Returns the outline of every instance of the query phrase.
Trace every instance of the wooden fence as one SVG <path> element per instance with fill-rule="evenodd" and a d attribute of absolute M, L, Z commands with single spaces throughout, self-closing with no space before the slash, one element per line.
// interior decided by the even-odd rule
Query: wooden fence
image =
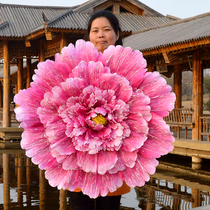
<path fill-rule="evenodd" d="M 200 119 L 199 132 L 200 136 L 200 140 L 203 140 L 204 135 L 205 136 L 207 137 L 207 141 L 210 142 L 210 115 L 203 115 L 205 116 L 201 116 Z"/>
<path fill-rule="evenodd" d="M 192 116 L 193 112 L 191 109 L 181 108 L 174 108 L 169 114 L 168 116 L 164 118 L 166 122 L 169 126 L 174 128 L 174 129 L 177 133 L 177 139 L 180 139 L 180 133 L 183 128 L 185 129 L 185 139 L 187 139 L 188 130 L 193 128 L 195 124 L 193 123 Z M 199 131 L 199 140 L 203 141 L 201 140 L 205 139 L 202 137 L 206 137 L 208 142 L 210 142 L 210 115 L 206 114 L 203 114 L 203 116 L 200 116 Z"/>
<path fill-rule="evenodd" d="M 174 108 L 169 114 L 168 116 L 164 118 L 167 124 L 172 127 L 177 131 L 177 138 L 180 139 L 180 132 L 183 127 L 185 130 L 185 139 L 187 139 L 187 135 L 188 129 L 190 129 L 194 127 L 194 124 L 192 120 L 192 110 L 184 108 Z"/>

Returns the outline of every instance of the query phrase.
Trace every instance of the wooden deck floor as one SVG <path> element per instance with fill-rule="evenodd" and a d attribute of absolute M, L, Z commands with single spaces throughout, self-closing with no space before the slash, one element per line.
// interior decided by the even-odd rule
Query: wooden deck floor
<path fill-rule="evenodd" d="M 185 132 L 183 129 L 180 134 L 181 139 L 176 139 L 175 142 L 173 143 L 174 147 L 174 150 L 169 153 L 173 154 L 185 156 L 196 157 L 201 158 L 210 159 L 210 142 L 207 142 L 207 139 L 204 139 L 204 141 L 193 141 L 191 138 L 192 135 L 190 130 L 188 136 L 188 140 L 184 138 L 185 134 Z M 16 149 L 20 148 L 20 144 L 21 136 L 23 129 L 18 127 L 18 124 L 12 124 L 12 127 L 5 127 L 7 128 L 0 127 L 0 148 L 7 149 L 11 148 Z M 176 137 L 176 132 L 174 132 L 174 133 L 175 139 Z"/>

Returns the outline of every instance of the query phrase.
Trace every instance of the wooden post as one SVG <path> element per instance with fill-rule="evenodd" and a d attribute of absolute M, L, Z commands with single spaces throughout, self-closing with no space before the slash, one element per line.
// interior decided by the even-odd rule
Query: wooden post
<path fill-rule="evenodd" d="M 10 117 L 10 59 L 9 52 L 8 41 L 6 40 L 4 40 L 3 45 L 3 50 L 4 66 L 3 83 L 3 91 L 4 89 L 3 98 L 3 127 L 9 127 L 11 126 Z"/>
<path fill-rule="evenodd" d="M 17 79 L 17 83 L 18 93 L 22 88 L 23 90 L 23 59 L 22 58 L 18 58 L 18 66 Z"/>
<path fill-rule="evenodd" d="M 27 59 L 27 75 L 26 88 L 29 88 L 30 87 L 31 77 L 31 59 Z"/>
<path fill-rule="evenodd" d="M 194 128 L 192 130 L 192 140 L 199 140 L 199 117 L 202 116 L 203 112 L 203 71 L 201 68 L 201 54 L 200 50 L 196 50 L 193 55 L 193 121 L 195 124 Z"/>
<path fill-rule="evenodd" d="M 40 62 L 44 61 L 44 40 L 40 40 L 40 44 L 39 55 L 39 60 L 38 58 L 39 62 Z"/>
<path fill-rule="evenodd" d="M 175 65 L 174 66 L 174 92 L 176 95 L 175 108 L 181 108 L 182 104 L 181 102 L 182 100 L 181 101 L 182 93 L 182 70 L 178 64 L 177 64 Z"/>
<path fill-rule="evenodd" d="M 67 41 L 66 34 L 65 33 L 61 33 L 60 47 L 60 51 L 61 51 L 63 47 L 67 46 Z"/>

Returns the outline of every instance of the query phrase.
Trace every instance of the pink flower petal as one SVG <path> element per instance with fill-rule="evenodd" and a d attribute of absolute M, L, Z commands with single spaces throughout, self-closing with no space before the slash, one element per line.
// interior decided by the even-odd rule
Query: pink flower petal
<path fill-rule="evenodd" d="M 170 92 L 171 91 L 171 87 L 168 85 L 166 83 L 165 79 L 161 77 L 159 73 L 158 72 L 154 72 L 154 73 L 149 72 L 145 74 L 145 77 L 140 87 L 138 88 L 143 91 L 145 95 L 149 96 L 151 100 L 150 104 L 151 108 L 151 111 L 156 113 L 162 116 L 163 117 L 167 116 L 169 111 L 171 111 L 174 107 L 174 102 L 176 98 L 175 94 Z"/>
<path fill-rule="evenodd" d="M 93 172 L 91 173 L 96 173 L 97 171 L 97 166 L 98 160 L 97 156 L 99 155 L 95 154 L 90 154 L 82 152 L 77 152 L 77 156 L 78 166 L 82 168 L 82 171 L 83 169 L 86 173 Z"/>
<path fill-rule="evenodd" d="M 121 149 L 119 152 L 119 158 L 123 161 L 126 166 L 126 167 L 133 168 L 135 164 L 137 157 L 137 151 L 129 152 Z"/>
<path fill-rule="evenodd" d="M 143 57 L 142 53 L 136 50 L 137 51 L 132 52 L 132 49 L 128 47 L 123 49 L 123 47 L 121 46 L 113 47 L 115 46 L 110 46 L 104 51 L 103 56 L 99 59 L 103 61 L 104 66 L 108 66 L 111 70 L 111 72 L 116 73 L 124 77 L 130 81 L 132 86 L 134 87 L 138 87 L 142 80 L 143 80 L 144 74 L 146 71 L 146 61 Z"/>
<path fill-rule="evenodd" d="M 131 96 L 133 91 L 131 86 L 129 86 L 129 82 L 124 78 L 119 76 L 116 74 L 103 74 L 103 75 L 100 80 L 96 81 L 93 85 L 95 85 L 101 89 L 104 90 L 114 90 L 117 99 L 120 99 L 126 102 L 130 99 Z"/>
<path fill-rule="evenodd" d="M 126 151 L 133 152 L 135 150 L 139 149 L 143 145 L 147 138 L 147 135 L 143 133 L 139 133 L 131 132 L 131 135 L 127 138 L 124 140 L 122 147 L 122 149 Z"/>
<path fill-rule="evenodd" d="M 77 155 L 75 152 L 74 154 L 67 156 L 64 160 L 62 164 L 63 169 L 66 170 L 78 170 L 79 168 L 78 164 L 77 163 Z"/>
<path fill-rule="evenodd" d="M 153 174 L 155 171 L 155 167 L 157 166 L 157 162 L 154 162 L 154 160 L 146 159 L 145 159 L 139 155 L 138 156 L 135 166 L 132 168 L 126 168 L 125 172 L 124 170 L 123 173 L 125 178 L 125 182 L 130 186 L 133 187 L 138 186 L 140 187 L 144 185 L 145 183 L 145 181 L 149 181 L 150 177 L 149 177 L 148 173 Z"/>
<path fill-rule="evenodd" d="M 98 173 L 102 175 L 106 173 L 106 172 L 114 167 L 117 161 L 117 155 L 115 151 L 110 151 L 104 152 L 106 151 L 100 151 L 98 154 L 98 163 L 101 163 L 99 164 L 98 165 Z"/>
<path fill-rule="evenodd" d="M 176 140 L 175 139 L 172 132 L 170 132 L 170 128 L 169 127 L 161 117 L 153 113 L 153 117 L 149 124 L 150 129 L 149 130 L 148 139 L 141 148 L 140 151 L 140 153 L 143 157 L 148 158 L 158 158 L 162 155 L 164 155 L 173 150 L 173 145 L 170 143 L 172 143 Z"/>

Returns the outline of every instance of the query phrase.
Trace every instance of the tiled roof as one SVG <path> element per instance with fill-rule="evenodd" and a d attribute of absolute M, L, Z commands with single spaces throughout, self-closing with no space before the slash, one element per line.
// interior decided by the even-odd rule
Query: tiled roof
<path fill-rule="evenodd" d="M 157 26 L 171 22 L 173 22 L 175 21 L 171 19 L 164 16 L 162 17 L 153 17 L 136 15 L 128 13 L 122 13 L 118 15 L 116 15 L 119 20 L 122 31 L 134 31 L 141 30 Z"/>
<path fill-rule="evenodd" d="M 67 29 L 74 29 L 85 30 L 89 16 L 89 14 L 75 12 L 74 8 L 66 7 L 46 7 L 30 6 L 14 5 L 4 4 L 0 4 L 0 37 L 15 37 L 22 38 L 34 32 L 44 28 L 44 18 L 48 25 L 48 28 Z M 122 31 L 132 31 L 141 30 L 146 28 L 155 26 L 173 21 L 173 20 L 164 16 L 154 17 L 135 15 L 128 13 L 117 15 L 119 19 Z"/>
<path fill-rule="evenodd" d="M 147 51 L 177 44 L 181 43 L 185 43 L 190 41 L 197 40 L 205 39 L 206 37 L 210 38 L 210 13 L 207 13 L 190 18 L 180 20 L 160 26 L 153 28 L 147 29 L 145 30 L 125 38 L 123 41 L 124 47 L 129 46 L 134 50 Z"/>
<path fill-rule="evenodd" d="M 29 33 L 30 31 L 43 24 L 42 11 L 49 20 L 56 17 L 61 14 L 68 10 L 70 8 L 62 7 L 46 7 L 28 6 L 16 5 L 4 4 L 0 4 L 0 37 L 22 37 Z"/>
<path fill-rule="evenodd" d="M 90 0 L 78 6 L 72 7 L 53 7 L 18 5 L 4 4 L 0 4 L 0 37 L 6 38 L 22 38 L 35 32 L 44 29 L 44 22 L 48 23 L 47 24 L 48 28 L 63 29 L 72 29 L 85 30 L 86 28 L 88 18 L 90 14 L 85 13 L 87 8 L 93 7 L 107 1 L 108 0 Z M 116 17 L 120 18 L 119 19 L 121 27 L 123 32 L 128 32 L 145 29 L 145 28 L 152 27 L 167 23 L 175 20 L 173 20 L 164 16 L 159 13 L 136 0 L 127 0 L 130 2 L 144 9 L 147 15 L 144 16 L 136 15 L 129 13 L 122 13 Z"/>
<path fill-rule="evenodd" d="M 118 15 L 116 15 L 119 20 L 122 31 L 127 32 L 141 30 L 145 29 L 149 27 L 159 26 L 160 24 L 164 24 L 170 22 L 172 22 L 172 20 L 166 17 L 146 17 L 138 15 L 134 15 L 129 13 L 122 13 Z M 87 21 L 89 18 L 89 14 L 77 13 L 72 11 L 58 18 L 54 18 L 54 19 L 47 22 L 49 28 L 72 29 L 80 29 L 85 30 L 87 25 Z"/>

